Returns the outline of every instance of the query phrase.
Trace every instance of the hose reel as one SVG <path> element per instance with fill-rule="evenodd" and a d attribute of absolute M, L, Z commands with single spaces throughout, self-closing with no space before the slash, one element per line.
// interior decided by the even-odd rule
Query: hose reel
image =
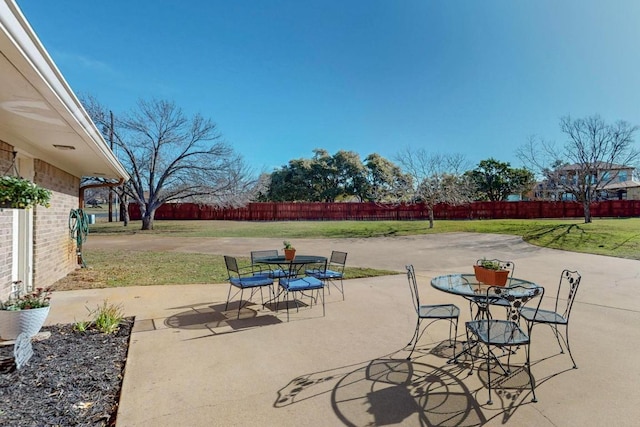
<path fill-rule="evenodd" d="M 86 264 L 84 261 L 82 254 L 82 244 L 86 241 L 89 230 L 89 218 L 83 209 L 71 209 L 69 217 L 69 222 L 70 238 L 76 241 L 77 253 L 77 262 L 82 265 L 83 268 L 86 268 Z"/>

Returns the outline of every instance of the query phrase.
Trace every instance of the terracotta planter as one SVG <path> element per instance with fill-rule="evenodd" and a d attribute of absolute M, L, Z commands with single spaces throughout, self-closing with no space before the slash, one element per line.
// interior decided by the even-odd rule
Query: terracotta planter
<path fill-rule="evenodd" d="M 508 278 L 509 272 L 508 270 L 497 270 L 487 269 L 479 265 L 474 265 L 474 270 L 476 279 L 481 283 L 492 286 L 505 286 Z"/>
<path fill-rule="evenodd" d="M 296 251 L 295 249 L 284 249 L 285 259 L 285 260 L 290 261 L 294 259 Z"/>
<path fill-rule="evenodd" d="M 50 306 L 25 310 L 12 311 L 8 310 L 0 310 L 0 339 L 5 340 L 15 340 L 19 334 L 25 332 L 30 337 L 36 335 L 42 327 L 49 313 Z"/>

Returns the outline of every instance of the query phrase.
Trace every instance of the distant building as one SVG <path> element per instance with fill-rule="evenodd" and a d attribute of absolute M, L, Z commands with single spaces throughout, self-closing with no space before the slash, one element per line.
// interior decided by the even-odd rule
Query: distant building
<path fill-rule="evenodd" d="M 584 174 L 582 165 L 566 165 L 557 169 L 544 180 L 537 183 L 533 190 L 533 200 L 551 200 L 555 201 L 576 200 L 572 192 L 580 188 L 579 183 L 586 182 L 596 186 L 596 196 L 593 200 L 640 200 L 640 182 L 634 180 L 634 167 L 600 162 L 595 166 L 595 173 Z"/>

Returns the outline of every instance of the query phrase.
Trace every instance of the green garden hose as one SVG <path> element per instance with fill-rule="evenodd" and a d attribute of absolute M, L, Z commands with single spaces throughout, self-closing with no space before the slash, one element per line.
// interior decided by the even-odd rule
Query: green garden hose
<path fill-rule="evenodd" d="M 81 267 L 86 268 L 86 265 L 82 256 L 82 244 L 86 241 L 89 230 L 89 219 L 87 214 L 81 209 L 71 209 L 69 217 L 69 227 L 71 240 L 72 239 L 76 240 L 78 262 L 83 266 Z"/>

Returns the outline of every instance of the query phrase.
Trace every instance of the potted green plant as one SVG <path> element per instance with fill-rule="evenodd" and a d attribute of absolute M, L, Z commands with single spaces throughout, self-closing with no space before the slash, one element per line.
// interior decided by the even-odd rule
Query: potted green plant
<path fill-rule="evenodd" d="M 32 292 L 23 295 L 13 296 L 4 302 L 0 302 L 0 339 L 5 340 L 15 340 L 20 333 L 25 333 L 31 337 L 38 333 L 42 327 L 49 313 L 50 308 L 51 288 L 37 288 Z"/>
<path fill-rule="evenodd" d="M 289 241 L 283 241 L 285 257 L 285 260 L 290 261 L 294 259 L 296 250 Z"/>
<path fill-rule="evenodd" d="M 493 286 L 505 286 L 509 275 L 509 271 L 502 268 L 499 262 L 495 260 L 489 260 L 483 259 L 478 261 L 474 266 L 474 269 L 476 280 L 481 283 Z"/>
<path fill-rule="evenodd" d="M 51 191 L 37 185 L 29 180 L 14 176 L 2 176 L 0 179 L 0 208 L 28 209 L 38 205 L 50 207 Z"/>

